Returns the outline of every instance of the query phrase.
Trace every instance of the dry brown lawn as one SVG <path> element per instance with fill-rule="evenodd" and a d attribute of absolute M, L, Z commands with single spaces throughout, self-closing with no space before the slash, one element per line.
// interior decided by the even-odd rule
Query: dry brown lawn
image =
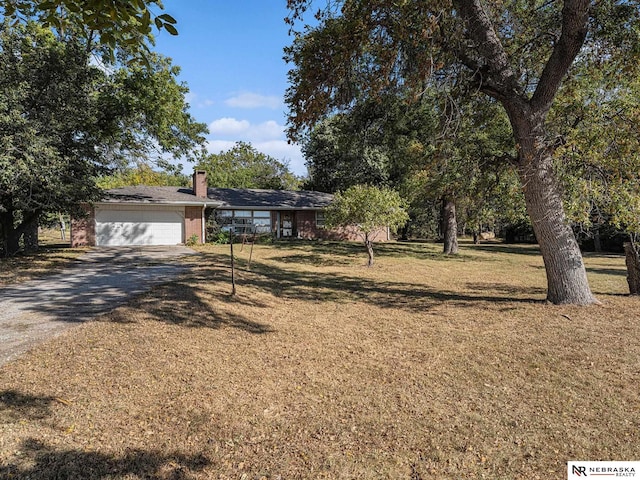
<path fill-rule="evenodd" d="M 291 244 L 256 246 L 250 272 L 247 265 L 249 247 L 239 252 L 238 295 L 230 298 L 227 246 L 203 246 L 199 266 L 178 281 L 156 288 L 132 303 L 47 343 L 0 369 L 0 478 L 37 479 L 298 479 L 315 478 L 348 479 L 563 479 L 567 460 L 639 460 L 640 456 L 640 346 L 639 299 L 627 297 L 623 257 L 590 255 L 586 259 L 592 286 L 603 305 L 590 307 L 544 305 L 545 283 L 543 264 L 535 248 L 498 245 L 464 245 L 460 256 L 447 259 L 438 253 L 441 246 L 425 244 L 392 244 L 377 246 L 377 265 L 367 270 L 364 250 L 355 244 Z"/>
<path fill-rule="evenodd" d="M 69 248 L 69 242 L 63 242 L 60 238 L 60 232 L 52 229 L 45 229 L 39 234 L 40 246 L 38 253 L 22 254 L 9 258 L 0 258 L 0 286 L 26 281 L 45 275 L 69 265 L 79 256 L 88 249 L 80 248 L 73 249 Z"/>

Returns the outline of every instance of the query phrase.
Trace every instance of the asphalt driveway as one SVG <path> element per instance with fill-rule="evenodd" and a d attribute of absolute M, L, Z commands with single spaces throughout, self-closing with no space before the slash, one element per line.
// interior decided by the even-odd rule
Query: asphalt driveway
<path fill-rule="evenodd" d="M 87 321 L 98 315 L 109 311 L 136 295 L 147 291 L 154 285 L 166 282 L 189 268 L 188 262 L 180 262 L 178 258 L 197 253 L 184 246 L 165 247 L 122 247 L 96 248 L 80 257 L 75 265 L 50 276 L 12 286 L 0 288 L 0 366 L 23 353 L 38 343 L 71 327 Z"/>

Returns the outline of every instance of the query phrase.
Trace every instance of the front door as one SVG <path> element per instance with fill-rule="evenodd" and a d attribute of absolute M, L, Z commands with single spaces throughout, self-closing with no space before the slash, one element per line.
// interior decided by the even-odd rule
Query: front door
<path fill-rule="evenodd" d="M 292 238 L 295 234 L 295 229 L 294 225 L 295 215 L 293 211 L 282 211 L 280 214 L 280 238 Z"/>

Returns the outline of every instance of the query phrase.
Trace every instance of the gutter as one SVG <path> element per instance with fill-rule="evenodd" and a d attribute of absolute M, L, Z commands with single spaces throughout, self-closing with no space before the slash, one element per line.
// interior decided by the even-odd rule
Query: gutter
<path fill-rule="evenodd" d="M 106 202 L 94 202 L 93 205 L 107 206 L 120 205 L 130 205 L 134 206 L 138 205 L 153 206 L 151 205 L 164 206 L 169 206 L 173 205 L 178 206 L 207 206 L 206 202 L 173 201 L 160 202 L 156 201 L 118 201 Z"/>
<path fill-rule="evenodd" d="M 205 234 L 206 226 L 206 220 L 205 213 L 207 204 L 205 202 L 202 207 L 202 211 L 201 218 L 202 218 L 201 225 L 201 244 L 205 244 L 206 242 Z"/>

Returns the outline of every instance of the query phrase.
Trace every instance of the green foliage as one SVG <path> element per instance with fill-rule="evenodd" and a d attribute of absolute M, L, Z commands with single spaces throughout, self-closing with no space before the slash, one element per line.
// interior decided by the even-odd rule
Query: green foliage
<path fill-rule="evenodd" d="M 351 133 L 353 125 L 351 118 L 344 115 L 337 115 L 321 122 L 312 130 L 308 140 L 303 147 L 309 178 L 305 184 L 306 189 L 332 193 L 366 181 L 378 185 L 385 183 L 388 176 L 387 171 L 388 157 L 382 145 L 368 144 L 361 143 L 359 136 Z"/>
<path fill-rule="evenodd" d="M 112 164 L 121 167 L 128 165 L 132 161 L 157 163 L 162 166 L 165 162 L 164 158 L 169 155 L 175 158 L 194 160 L 204 152 L 205 135 L 207 131 L 206 125 L 195 121 L 188 111 L 189 106 L 184 99 L 189 90 L 186 85 L 178 82 L 179 68 L 171 64 L 170 60 L 156 54 L 152 54 L 148 56 L 149 64 L 144 68 L 137 66 L 118 69 L 96 94 L 101 104 L 101 115 L 98 119 L 108 130 L 109 142 L 105 147 L 105 154 L 109 156 Z M 114 117 L 119 121 L 113 125 L 109 123 Z"/>
<path fill-rule="evenodd" d="M 405 99 L 396 94 L 389 94 L 373 99 L 367 99 L 355 104 L 349 112 L 340 113 L 322 120 L 313 128 L 303 144 L 303 152 L 306 158 L 309 175 L 306 188 L 333 193 L 354 185 L 367 183 L 371 185 L 396 187 L 407 170 L 407 163 L 398 140 L 409 129 L 413 129 L 416 125 L 408 125 L 407 114 L 410 108 Z"/>
<path fill-rule="evenodd" d="M 199 239 L 198 235 L 194 233 L 188 239 L 187 237 L 186 243 L 185 241 L 186 246 L 194 246 L 198 244 L 199 244 Z"/>
<path fill-rule="evenodd" d="M 230 233 L 227 231 L 222 231 L 220 230 L 216 232 L 211 234 L 207 239 L 208 244 L 209 243 L 220 244 L 228 244 L 230 241 Z"/>
<path fill-rule="evenodd" d="M 368 266 L 373 266 L 373 241 L 372 234 L 379 230 L 387 227 L 394 232 L 408 221 L 409 217 L 406 211 L 406 205 L 397 192 L 391 189 L 365 185 L 355 185 L 342 192 L 336 193 L 332 202 L 325 211 L 325 228 L 346 227 L 354 227 L 363 239 L 369 257 Z"/>
<path fill-rule="evenodd" d="M 149 165 L 143 163 L 133 167 L 127 167 L 108 175 L 102 175 L 96 181 L 97 186 L 103 189 L 109 189 L 130 186 L 144 185 L 149 186 L 189 186 L 190 179 L 185 174 L 166 171 L 159 171 L 155 170 Z"/>
<path fill-rule="evenodd" d="M 12 29 L 6 22 L 0 26 L 0 221 L 2 225 L 2 248 L 5 255 L 16 253 L 18 242 L 16 235 L 23 234 L 28 225 L 44 211 L 74 211 L 80 201 L 90 201 L 98 197 L 99 191 L 91 181 L 84 181 L 99 173 L 101 164 L 99 150 L 101 132 L 95 123 L 99 113 L 99 105 L 93 92 L 105 78 L 101 71 L 88 65 L 86 53 L 82 45 L 74 41 L 58 42 L 49 31 L 33 25 Z"/>
<path fill-rule="evenodd" d="M 353 106 L 351 110 L 323 120 L 312 130 L 303 148 L 310 175 L 307 188 L 333 192 L 361 183 L 397 188 L 410 205 L 411 221 L 408 228 L 423 238 L 436 236 L 438 220 L 430 214 L 444 196 L 454 198 L 459 207 L 457 211 L 461 221 L 473 224 L 496 222 L 503 212 L 524 204 L 514 170 L 509 164 L 515 155 L 509 123 L 504 112 L 496 102 L 484 102 L 476 95 L 461 96 L 453 103 L 451 94 L 443 95 L 434 88 L 428 88 L 417 101 L 410 101 L 396 94 L 363 101 Z"/>
<path fill-rule="evenodd" d="M 0 215 L 2 250 L 5 255 L 17 253 L 20 238 L 42 214 L 60 212 L 78 215 L 82 213 L 80 204 L 100 199 L 101 193 L 94 180 L 106 174 L 114 166 L 123 168 L 133 159 L 149 160 L 164 152 L 185 155 L 205 140 L 200 134 L 207 128 L 194 122 L 186 113 L 185 87 L 175 84 L 176 72 L 165 59 L 156 56 L 150 69 L 119 69 L 112 73 L 92 64 L 86 43 L 71 36 L 59 39 L 50 31 L 32 23 L 12 27 L 5 21 L 0 27 Z"/>
<path fill-rule="evenodd" d="M 172 35 L 177 35 L 176 21 L 171 15 L 164 13 L 156 15 L 154 9 L 162 10 L 163 6 L 161 0 L 112 1 L 114 0 L 1 0 L 0 9 L 4 17 L 16 22 L 26 18 L 36 20 L 46 28 L 50 27 L 62 35 L 74 32 L 82 37 L 90 44 L 96 41 L 101 45 L 106 58 L 114 60 L 117 51 L 127 51 L 139 60 L 145 60 L 149 52 L 149 44 L 153 44 L 152 28 L 155 27 L 159 31 L 163 29 Z"/>
<path fill-rule="evenodd" d="M 637 131 L 637 126 L 640 119 L 640 84 L 637 64 L 624 67 L 619 56 L 600 58 L 597 70 L 592 71 L 590 65 L 579 61 L 575 65 L 571 76 L 562 88 L 559 100 L 551 113 L 550 120 L 561 143 L 555 151 L 556 165 L 564 186 L 565 207 L 571 219 L 586 231 L 609 224 L 618 230 L 634 235 L 640 233 L 640 138 Z M 621 68 L 626 74 L 619 75 Z"/>
<path fill-rule="evenodd" d="M 451 0 L 438 0 L 390 2 L 383 0 L 342 0 L 327 3 L 327 8 L 318 10 L 315 27 L 307 26 L 286 51 L 286 59 L 294 65 L 289 74 L 290 84 L 285 99 L 290 108 L 288 135 L 294 140 L 305 134 L 329 114 L 348 111 L 365 98 L 374 98 L 399 88 L 409 97 L 419 98 L 426 87 L 433 86 L 457 99 L 457 89 L 480 92 L 501 105 L 508 116 L 517 153 L 514 163 L 522 183 L 527 208 L 544 256 L 549 290 L 548 299 L 554 303 L 590 304 L 596 301 L 591 292 L 579 249 L 567 220 L 560 185 L 552 165 L 554 150 L 560 145 L 549 122 L 549 113 L 574 62 L 580 64 L 582 75 L 589 76 L 600 69 L 603 62 L 612 59 L 617 68 L 611 78 L 616 82 L 627 71 L 635 68 L 640 50 L 640 5 L 637 1 L 613 0 L 598 2 L 582 0 L 547 1 L 543 0 L 502 2 Z M 288 0 L 292 12 L 288 20 L 293 28 L 313 2 L 305 0 Z M 442 160 L 449 157 L 448 149 L 440 149 Z"/>
<path fill-rule="evenodd" d="M 227 151 L 208 155 L 200 160 L 197 168 L 206 171 L 209 185 L 221 188 L 244 188 L 290 190 L 298 190 L 301 181 L 289 170 L 288 165 L 256 150 L 250 143 L 238 142 L 234 147 Z"/>
<path fill-rule="evenodd" d="M 408 219 L 405 203 L 397 192 L 390 189 L 364 185 L 355 185 L 342 192 L 336 193 L 333 201 L 325 211 L 325 226 L 328 228 L 353 226 L 358 228 L 364 235 L 368 235 L 381 228 L 388 227 L 395 232 L 400 227 L 404 225 Z"/>

